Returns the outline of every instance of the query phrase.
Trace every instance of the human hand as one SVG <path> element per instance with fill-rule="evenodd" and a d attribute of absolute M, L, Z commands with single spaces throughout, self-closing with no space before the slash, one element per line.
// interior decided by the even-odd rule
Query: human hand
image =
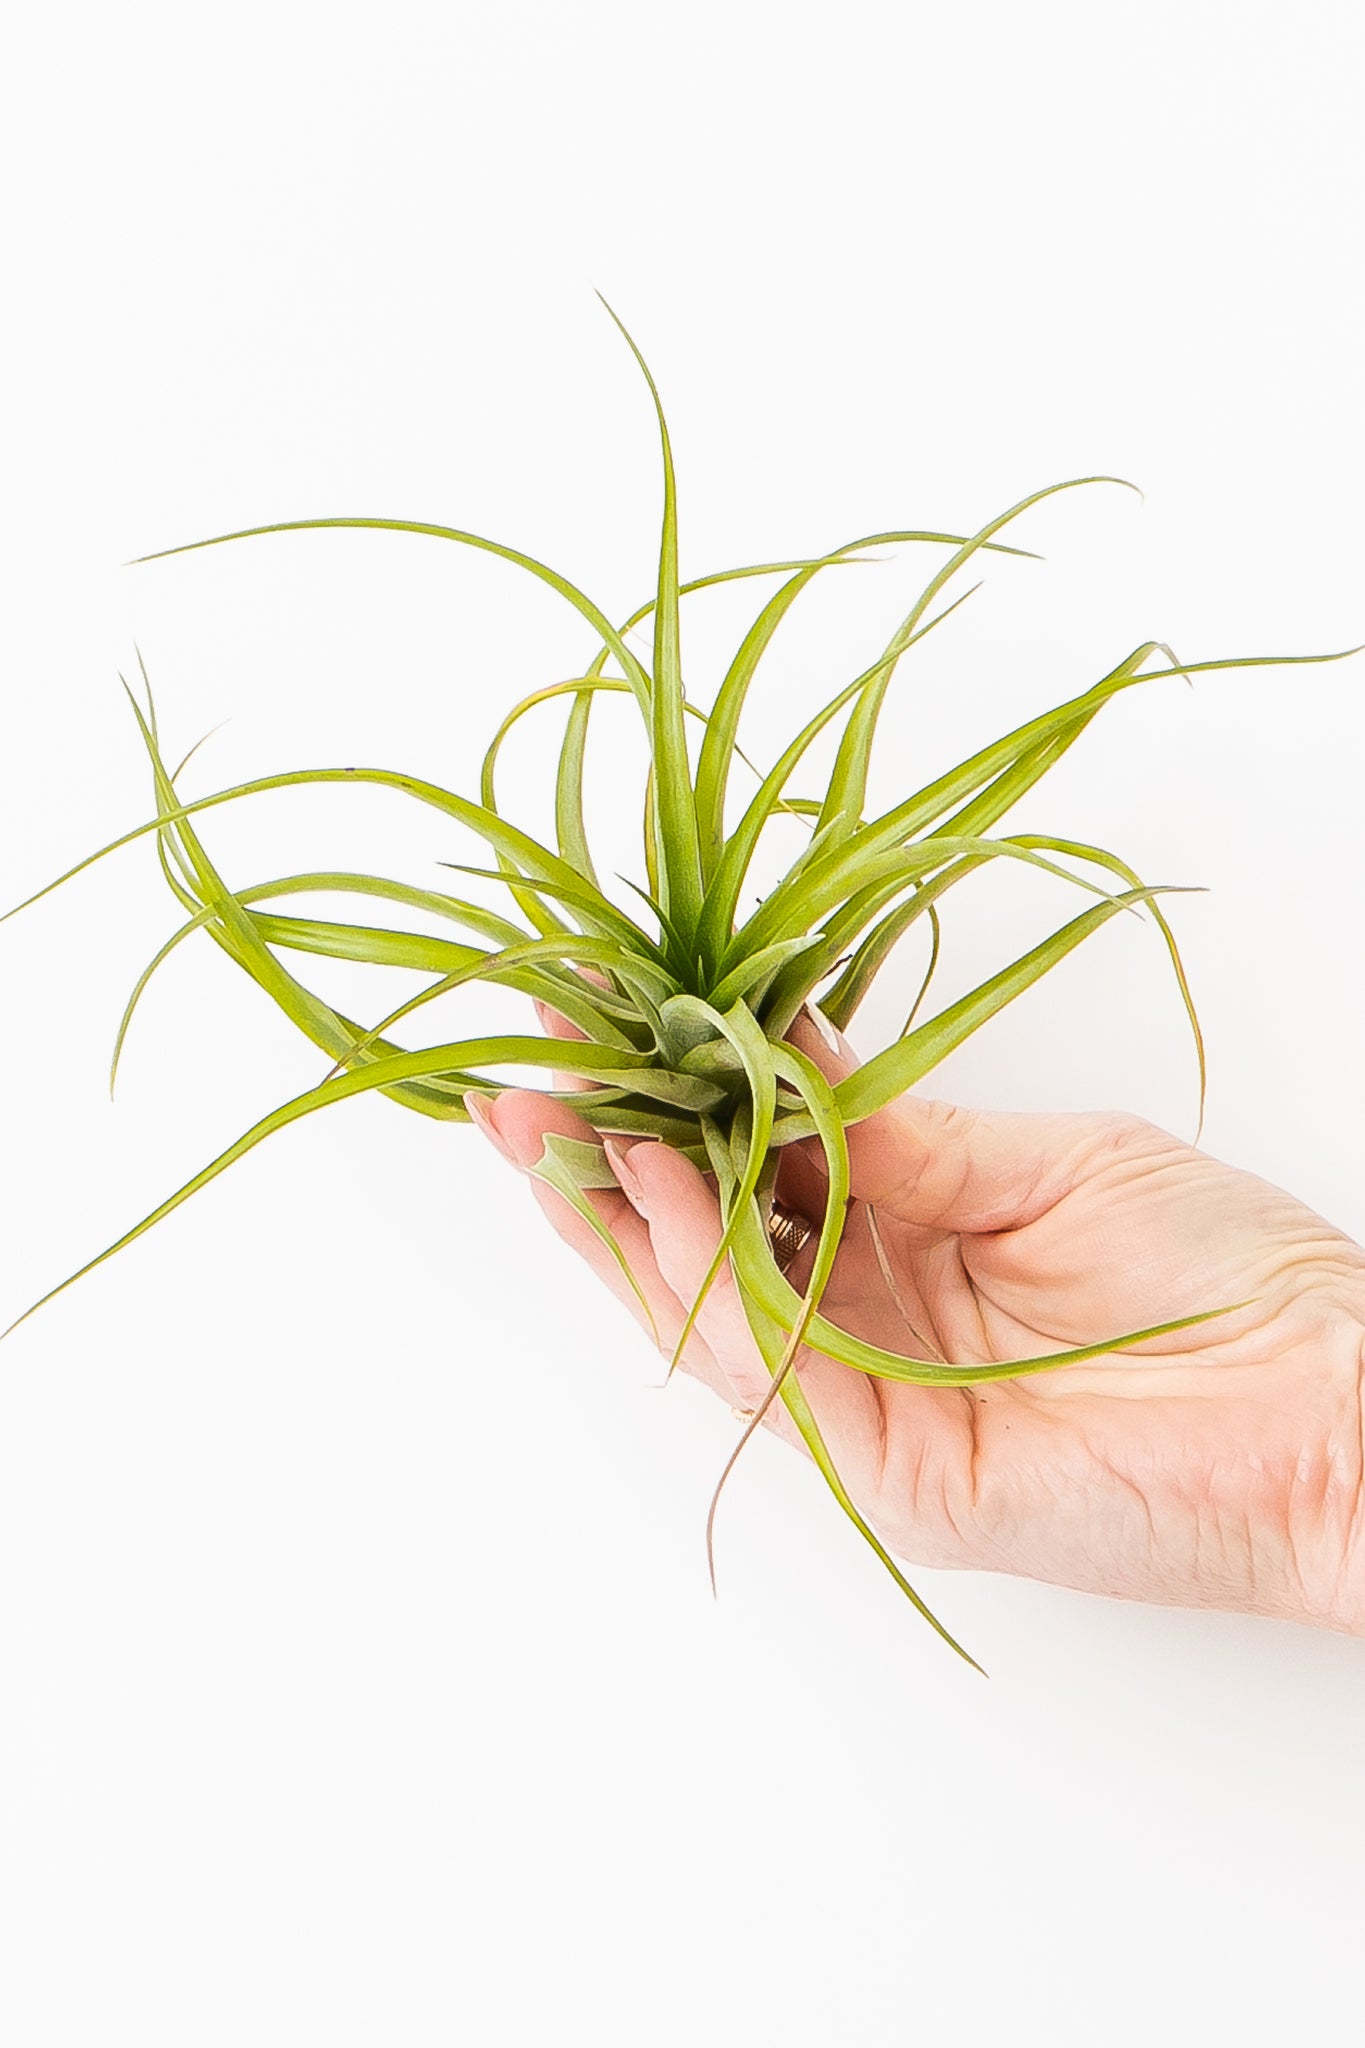
<path fill-rule="evenodd" d="M 890 1351 L 966 1364 L 1029 1358 L 1240 1301 L 1237 1311 L 1092 1363 L 959 1389 L 924 1388 L 871 1377 L 806 1350 L 796 1361 L 803 1390 L 852 1499 L 891 1549 L 918 1565 L 1008 1571 L 1109 1596 L 1261 1613 L 1365 1634 L 1365 1251 L 1289 1196 L 1131 1116 L 983 1114 L 908 1095 L 849 1131 L 853 1200 L 822 1315 Z M 671 1349 L 720 1237 L 715 1191 L 690 1163 L 655 1141 L 609 1145 L 622 1193 L 595 1196 L 649 1302 L 663 1343 Z M 683 1363 L 740 1409 L 755 1410 L 770 1386 L 728 1272 L 707 1297 Z M 545 1134 L 593 1135 L 565 1106 L 511 1090 L 477 1106 L 477 1122 L 521 1170 L 540 1159 Z M 536 1180 L 534 1194 L 554 1226 L 638 1317 L 639 1307 L 603 1245 L 558 1195 Z M 826 1190 L 817 1146 L 786 1147 L 777 1186 L 781 1204 L 819 1224 Z M 836 1079 L 855 1063 L 846 1044 L 832 1054 L 804 1018 L 792 1037 Z M 779 1401 L 764 1420 L 795 1444 L 801 1441 Z M 799 1290 L 814 1252 L 806 1247 L 788 1273 Z"/>

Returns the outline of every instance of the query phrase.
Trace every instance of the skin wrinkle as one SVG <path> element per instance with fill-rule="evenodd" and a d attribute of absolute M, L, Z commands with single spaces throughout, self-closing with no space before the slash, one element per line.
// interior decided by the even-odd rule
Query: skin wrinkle
<path fill-rule="evenodd" d="M 1361 1383 L 1365 1366 L 1359 1337 L 1354 1346 L 1355 1365 L 1346 1402 L 1350 1412 L 1338 1425 L 1335 1415 L 1330 1419 L 1319 1452 L 1305 1465 L 1302 1457 L 1294 1476 L 1294 1505 L 1307 1502 L 1312 1519 L 1325 1525 L 1341 1525 L 1341 1564 L 1323 1593 L 1323 1607 L 1327 1613 L 1340 1614 L 1350 1605 L 1343 1597 L 1358 1559 L 1362 1516 L 1365 1512 L 1365 1400 Z M 1297 1561 L 1301 1514 L 1293 1511 L 1287 1519 Z M 1322 1390 L 1330 1398 L 1330 1384 Z"/>
<path fill-rule="evenodd" d="M 953 1455 L 939 1452 L 933 1472 L 941 1519 L 951 1531 L 958 1547 L 957 1568 L 971 1568 L 977 1535 L 975 1488 L 971 1476 L 976 1450 L 976 1418 L 969 1390 L 961 1389 L 949 1393 L 959 1420 Z M 924 1459 L 928 1462 L 934 1433 L 926 1431 L 924 1435 Z M 962 1513 L 964 1477 L 968 1483 L 966 1505 L 973 1511 L 964 1518 Z"/>
<path fill-rule="evenodd" d="M 1302 1512 L 1290 1512 L 1287 1518 L 1289 1557 L 1299 1588 L 1304 1611 L 1319 1613 L 1325 1621 L 1333 1611 L 1336 1596 L 1335 1575 L 1320 1536 L 1320 1529 L 1337 1519 L 1324 1509 L 1320 1520 L 1310 1516 L 1306 1521 Z"/>
<path fill-rule="evenodd" d="M 884 1497 L 887 1491 L 888 1466 L 890 1450 L 890 1435 L 887 1403 L 884 1384 L 874 1378 L 871 1382 L 874 1400 L 876 1435 L 873 1453 L 873 1483 L 875 1500 Z"/>
<path fill-rule="evenodd" d="M 977 1543 L 974 1539 L 974 1516 L 969 1513 L 964 1517 L 962 1510 L 962 1472 L 953 1470 L 947 1460 L 940 1460 L 938 1468 L 939 1515 L 951 1530 L 958 1546 L 957 1568 L 972 1568 Z M 970 1461 L 973 1425 L 968 1421 L 968 1457 Z"/>
<path fill-rule="evenodd" d="M 1253 1599 L 1263 1606 L 1274 1606 L 1283 1599 L 1283 1588 L 1285 1547 L 1281 1548 L 1276 1576 L 1271 1579 L 1262 1565 L 1262 1553 L 1244 1522 L 1234 1525 L 1216 1524 L 1216 1532 L 1221 1570 L 1213 1591 L 1223 1599 L 1239 1583 L 1249 1585 Z"/>
<path fill-rule="evenodd" d="M 1011 1544 L 1021 1526 L 1043 1513 L 1055 1528 L 1064 1528 L 1069 1522 L 1069 1500 L 1075 1489 L 1070 1484 L 1059 1486 L 1063 1471 L 1040 1459 L 1008 1469 L 989 1453 L 995 1448 L 987 1442 L 986 1418 L 979 1404 L 973 1401 L 975 1446 L 978 1468 L 972 1520 L 964 1539 L 970 1548 L 980 1549 L 983 1539 L 995 1568 L 1014 1572 L 1019 1568 L 1011 1555 Z M 1013 1388 L 993 1389 L 1011 1398 Z"/>
<path fill-rule="evenodd" d="M 1160 1540 L 1151 1503 L 1146 1490 L 1112 1458 L 1099 1453 L 1091 1452 L 1111 1480 L 1123 1487 L 1132 1498 L 1136 1499 L 1144 1517 L 1151 1554 L 1155 1559 L 1160 1547 Z"/>
<path fill-rule="evenodd" d="M 1299 1539 L 1299 1516 L 1291 1511 L 1286 1516 L 1287 1552 L 1288 1568 L 1298 1589 L 1302 1606 L 1307 1610 L 1310 1605 L 1310 1579 L 1305 1567 L 1304 1553 Z"/>
<path fill-rule="evenodd" d="M 1229 1588 L 1243 1581 L 1272 1611 L 1317 1613 L 1321 1592 L 1313 1583 L 1320 1574 L 1308 1567 L 1309 1550 L 1319 1551 L 1327 1519 L 1323 1513 L 1323 1486 L 1329 1461 L 1324 1448 L 1297 1448 L 1291 1457 L 1269 1467 L 1261 1460 L 1249 1461 L 1234 1441 L 1211 1461 L 1200 1529 L 1216 1541 L 1219 1563 L 1216 1585 Z M 1286 1598 L 1286 1584 L 1297 1589 L 1297 1598 Z"/>
<path fill-rule="evenodd" d="M 1346 1529 L 1339 1594 L 1344 1590 L 1341 1581 L 1348 1585 L 1353 1569 L 1360 1570 L 1362 1532 L 1365 1528 L 1365 1338 L 1361 1339 L 1356 1356 L 1356 1370 L 1354 1380 L 1356 1465 L 1353 1500 Z M 1342 1605 L 1349 1612 L 1348 1598 Z"/>
<path fill-rule="evenodd" d="M 954 1236 L 944 1241 L 937 1264 L 939 1285 L 944 1294 L 955 1284 L 960 1301 L 964 1297 L 969 1310 L 973 1332 L 970 1356 L 963 1362 L 974 1363 L 988 1361 L 992 1355 L 981 1297 L 968 1270 L 961 1238 Z M 935 1314 L 935 1324 L 939 1324 L 940 1318 Z"/>

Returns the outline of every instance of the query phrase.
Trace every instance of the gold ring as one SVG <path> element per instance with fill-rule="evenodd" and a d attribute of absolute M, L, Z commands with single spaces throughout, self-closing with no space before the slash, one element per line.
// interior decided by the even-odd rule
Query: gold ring
<path fill-rule="evenodd" d="M 767 1224 L 767 1232 L 776 1262 L 784 1273 L 814 1234 L 813 1226 L 804 1218 L 773 1202 Z"/>

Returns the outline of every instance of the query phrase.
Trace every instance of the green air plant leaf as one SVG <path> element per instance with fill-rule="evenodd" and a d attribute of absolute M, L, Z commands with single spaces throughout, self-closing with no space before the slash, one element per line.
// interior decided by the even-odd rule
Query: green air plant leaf
<path fill-rule="evenodd" d="M 715 1284 L 729 1276 L 772 1384 L 737 1451 L 775 1401 L 783 1405 L 838 1502 L 912 1603 L 956 1649 L 850 1499 L 794 1369 L 804 1350 L 889 1382 L 950 1388 L 1068 1367 L 1229 1312 L 1222 1301 L 1172 1323 L 1154 1300 L 1146 1329 L 1106 1333 L 1063 1352 L 984 1365 L 913 1359 L 857 1338 L 821 1312 L 849 1212 L 848 1130 L 907 1089 L 1122 910 L 1154 922 L 1195 1040 L 1202 1111 L 1204 1046 L 1175 934 L 1152 888 L 1117 854 L 1057 832 L 994 836 L 997 824 L 1080 739 L 1112 696 L 1157 679 L 1340 655 L 1248 656 L 1181 664 L 1161 641 L 1144 641 L 1093 683 L 870 817 L 866 799 L 877 727 L 893 682 L 978 585 L 949 590 L 962 571 L 1029 552 L 1011 543 L 1033 505 L 1102 477 L 1049 484 L 964 535 L 920 527 L 882 531 L 815 552 L 682 578 L 673 450 L 658 390 L 638 347 L 613 314 L 649 390 L 663 475 L 654 592 L 620 623 L 566 575 L 518 549 L 455 526 L 368 516 L 289 520 L 193 545 L 320 529 L 425 536 L 512 566 L 553 590 L 592 633 L 592 657 L 570 651 L 558 675 L 505 711 L 475 773 L 477 800 L 407 771 L 326 765 L 271 774 L 187 802 L 165 762 L 145 668 L 146 709 L 127 691 L 150 771 L 152 815 L 58 880 L 141 838 L 152 842 L 181 921 L 137 980 L 117 1032 L 115 1069 L 136 1007 L 156 970 L 187 941 L 205 933 L 320 1050 L 317 1083 L 270 1113 L 71 1279 L 77 1279 L 135 1240 L 260 1142 L 311 1113 L 371 1090 L 437 1121 L 468 1123 L 467 1100 L 538 1073 L 544 1098 L 577 1111 L 583 1137 L 548 1136 L 532 1173 L 573 1207 L 620 1267 L 653 1327 L 646 1294 L 593 1197 L 616 1187 L 602 1139 L 653 1137 L 714 1177 L 722 1220 L 712 1259 L 672 1355 L 680 1356 Z M 498 888 L 500 909 L 409 880 L 323 868 L 266 882 L 228 883 L 200 837 L 218 806 L 324 784 L 421 805 L 459 838 L 440 865 Z M 887 609 L 894 626 L 870 666 L 861 658 L 765 768 L 740 746 L 751 698 L 767 684 L 769 650 L 804 593 L 826 572 L 859 568 L 861 587 L 880 592 L 901 547 L 943 551 L 926 582 Z M 1001 860 L 1026 864 L 1092 899 L 1041 942 L 1016 952 L 964 996 L 925 1016 L 949 890 Z M 931 933 L 929 964 L 899 1036 L 835 1082 L 788 1040 L 805 1004 L 845 1026 L 919 919 Z M 640 786 L 621 794 L 622 817 L 643 822 L 633 874 L 606 878 L 594 855 L 585 771 L 599 726 L 622 712 L 641 721 L 648 752 Z M 685 688 L 683 613 L 709 591 L 761 578 L 779 579 L 702 704 Z M 782 1149 L 798 1143 L 822 1160 L 828 1194 L 804 1291 L 790 1286 L 767 1231 Z M 563 718 L 550 819 L 516 824 L 500 809 L 496 776 L 503 747 L 530 715 Z M 464 1004 L 476 983 L 514 991 L 561 1024 L 539 1036 L 480 1032 L 407 1046 L 392 1034 L 419 1028 L 437 997 Z M 368 1024 L 337 1010 L 284 963 L 332 958 L 427 981 L 417 992 L 400 980 Z M 776 825 L 797 822 L 804 842 L 755 905 L 751 878 Z M 810 793 L 807 758 L 823 738 L 835 746 L 824 788 Z M 653 648 L 646 662 L 628 641 L 647 621 Z M 362 899 L 356 922 L 338 917 L 334 897 Z M 299 895 L 322 899 L 301 915 L 280 905 Z M 734 797 L 737 766 L 753 777 L 742 801 Z M 416 916 L 461 936 L 408 929 Z"/>

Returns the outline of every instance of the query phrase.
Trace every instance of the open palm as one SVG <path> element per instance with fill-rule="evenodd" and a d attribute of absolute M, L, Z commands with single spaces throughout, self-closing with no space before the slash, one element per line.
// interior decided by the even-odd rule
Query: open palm
<path fill-rule="evenodd" d="M 854 1334 L 906 1355 L 970 1364 L 1028 1358 L 1238 1302 L 1232 1314 L 1091 1363 L 963 1389 L 927 1389 L 871 1377 L 807 1351 L 798 1363 L 803 1388 L 852 1497 L 891 1548 L 916 1564 L 1001 1570 L 1131 1599 L 1243 1609 L 1365 1632 L 1365 1553 L 1361 1383 L 1365 1309 L 1365 1251 L 1290 1197 L 1134 1118 L 1109 1115 L 983 1115 L 907 1095 L 850 1132 L 853 1203 L 822 1313 Z M 720 1237 L 719 1206 L 705 1177 L 666 1146 L 640 1143 L 609 1148 L 623 1191 L 599 1198 L 668 1344 L 675 1338 Z M 723 1276 L 703 1307 L 687 1366 L 742 1409 L 756 1408 L 769 1385 L 733 1285 Z M 587 1134 L 569 1110 L 530 1093 L 506 1092 L 478 1120 L 521 1168 L 538 1160 L 546 1131 Z M 618 1269 L 588 1228 L 552 1191 L 533 1183 L 546 1214 L 620 1298 L 635 1306 Z M 818 1152 L 798 1145 L 785 1153 L 778 1192 L 784 1205 L 818 1221 L 825 1198 Z M 850 1064 L 803 1024 L 794 1036 L 834 1076 Z M 800 1443 L 783 1409 L 771 1405 L 772 1427 Z M 800 1287 L 812 1254 L 807 1248 L 789 1272 Z"/>

